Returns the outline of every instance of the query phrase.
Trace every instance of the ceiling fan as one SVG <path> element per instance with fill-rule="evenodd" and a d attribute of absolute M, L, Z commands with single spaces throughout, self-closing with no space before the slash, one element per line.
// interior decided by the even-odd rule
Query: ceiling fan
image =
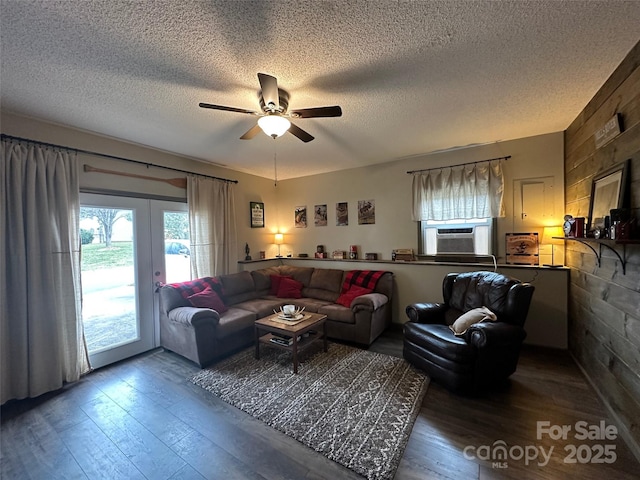
<path fill-rule="evenodd" d="M 297 119 L 327 117 L 339 117 L 343 114 L 340 106 L 332 106 L 308 108 L 288 111 L 289 94 L 284 90 L 278 88 L 277 79 L 269 74 L 257 73 L 261 88 L 259 99 L 261 112 L 226 106 L 204 103 L 199 103 L 200 108 L 206 108 L 254 115 L 259 117 L 257 124 L 239 138 L 246 140 L 252 139 L 260 130 L 275 139 L 288 131 L 304 142 L 310 142 L 314 137 L 291 122 L 290 118 Z"/>

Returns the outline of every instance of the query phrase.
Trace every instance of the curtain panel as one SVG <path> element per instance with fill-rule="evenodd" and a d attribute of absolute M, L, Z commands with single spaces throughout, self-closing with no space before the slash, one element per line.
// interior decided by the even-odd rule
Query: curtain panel
<path fill-rule="evenodd" d="M 235 185 L 229 182 L 193 175 L 187 175 L 187 193 L 189 209 L 189 219 L 190 229 L 192 274 L 193 278 L 200 278 L 206 276 L 213 276 L 235 272 L 235 268 L 237 261 L 237 241 L 234 190 Z"/>
<path fill-rule="evenodd" d="M 81 375 L 89 371 L 89 362 L 84 340 L 81 310 L 79 215 L 79 179 L 76 159 L 69 152 L 2 140 L 0 178 L 2 193 L 0 205 L 0 337 L 1 401 L 33 397 L 62 387 L 64 383 L 78 380 Z"/>
<path fill-rule="evenodd" d="M 504 183 L 501 161 L 492 161 L 452 167 L 445 167 L 414 174 L 412 188 L 412 217 L 414 221 L 465 219 L 499 217 L 505 217 L 503 201 Z"/>

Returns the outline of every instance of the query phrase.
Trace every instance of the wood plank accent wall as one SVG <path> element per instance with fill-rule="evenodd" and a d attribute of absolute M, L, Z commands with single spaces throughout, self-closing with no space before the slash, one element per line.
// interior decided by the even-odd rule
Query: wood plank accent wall
<path fill-rule="evenodd" d="M 610 252 L 604 251 L 600 268 L 593 251 L 577 242 L 566 242 L 566 263 L 571 269 L 569 296 L 569 348 L 614 417 L 632 451 L 640 460 L 640 245 L 626 246 L 626 275 L 622 274 L 622 263 Z M 632 50 L 565 132 L 565 211 L 575 216 L 588 216 L 591 186 L 594 175 L 630 158 L 631 204 L 636 216 L 640 218 L 640 41 Z M 622 114 L 623 132 L 611 142 L 596 150 L 593 135 L 616 113 Z"/>

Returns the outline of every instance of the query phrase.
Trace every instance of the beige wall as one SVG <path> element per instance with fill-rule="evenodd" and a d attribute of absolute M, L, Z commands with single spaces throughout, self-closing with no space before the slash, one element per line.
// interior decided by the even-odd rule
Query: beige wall
<path fill-rule="evenodd" d="M 350 245 L 357 245 L 361 256 L 366 252 L 378 253 L 379 259 L 390 259 L 392 249 L 411 248 L 417 251 L 418 243 L 417 224 L 411 220 L 411 192 L 412 176 L 405 173 L 411 170 L 451 165 L 512 155 L 504 164 L 506 217 L 498 221 L 498 244 L 500 257 L 504 256 L 504 233 L 516 231 L 538 231 L 541 235 L 544 224 L 561 225 L 564 212 L 563 163 L 564 148 L 562 132 L 424 156 L 372 166 L 282 181 L 278 185 L 277 227 L 286 234 L 282 252 L 292 251 L 293 255 L 307 253 L 312 256 L 318 244 L 324 245 L 327 251 L 348 250 Z M 547 218 L 532 218 L 523 226 L 519 219 L 521 213 L 514 211 L 514 181 L 538 177 L 551 177 L 557 187 L 549 194 L 550 203 L 547 207 Z M 376 225 L 358 225 L 357 201 L 375 199 Z M 313 223 L 313 209 L 316 204 L 328 204 L 328 226 L 316 227 Z M 349 202 L 349 226 L 336 226 L 335 207 L 337 202 Z M 294 208 L 307 205 L 308 228 L 294 228 Z M 562 248 L 557 249 L 556 261 L 562 260 Z"/>

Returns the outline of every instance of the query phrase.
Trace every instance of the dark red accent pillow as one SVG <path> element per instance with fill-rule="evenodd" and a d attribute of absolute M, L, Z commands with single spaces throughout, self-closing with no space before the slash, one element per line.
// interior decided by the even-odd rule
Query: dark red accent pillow
<path fill-rule="evenodd" d="M 278 295 L 278 292 L 281 281 L 283 278 L 287 278 L 291 279 L 291 277 L 289 276 L 275 275 L 270 275 L 270 278 L 271 282 L 269 294 L 272 295 Z"/>
<path fill-rule="evenodd" d="M 335 302 L 346 307 L 350 308 L 352 302 L 356 297 L 367 294 L 371 293 L 373 290 L 366 288 L 352 285 L 347 292 L 340 295 Z"/>
<path fill-rule="evenodd" d="M 302 296 L 301 292 L 303 285 L 302 283 L 288 277 L 281 278 L 277 294 L 277 298 L 301 298 Z"/>
<path fill-rule="evenodd" d="M 215 291 L 210 287 L 208 287 L 204 290 L 188 297 L 188 299 L 194 307 L 205 308 L 209 308 L 215 310 L 221 314 L 227 311 L 228 309 L 216 291 Z"/>

